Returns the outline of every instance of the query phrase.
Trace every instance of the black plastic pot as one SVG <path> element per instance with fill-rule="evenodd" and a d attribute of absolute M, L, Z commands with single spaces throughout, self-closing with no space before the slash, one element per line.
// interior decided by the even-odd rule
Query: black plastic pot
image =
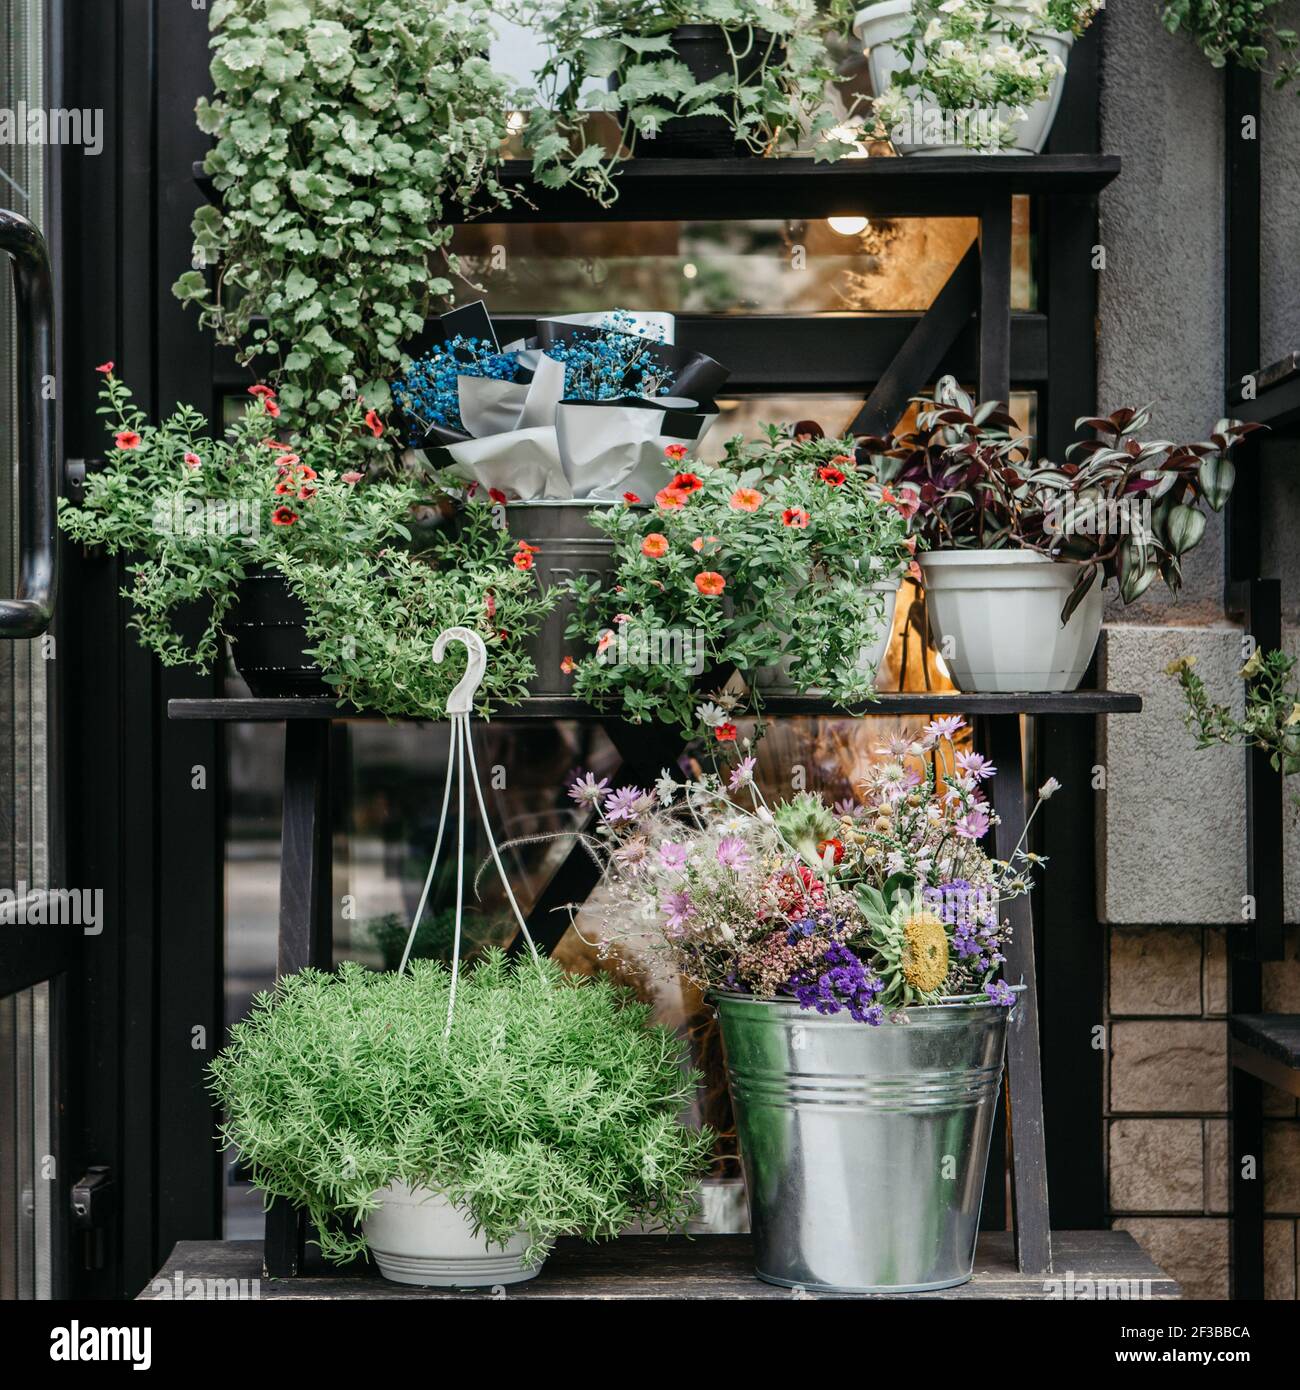
<path fill-rule="evenodd" d="M 590 514 L 599 503 L 541 503 L 515 502 L 506 507 L 507 524 L 511 536 L 539 547 L 534 567 L 543 593 L 575 576 L 597 580 L 602 587 L 612 584 L 615 567 L 612 539 L 591 525 Z M 529 686 L 531 694 L 542 697 L 569 696 L 572 692 L 574 680 L 560 669 L 566 653 L 577 658 L 588 654 L 584 643 L 565 639 L 565 628 L 575 608 L 573 601 L 562 596 L 534 635 L 526 641 L 524 649 L 538 670 Z"/>
<path fill-rule="evenodd" d="M 251 572 L 237 587 L 237 596 L 226 625 L 236 667 L 255 698 L 301 698 L 330 697 L 334 692 L 324 680 L 320 667 L 305 653 L 311 644 L 306 631 L 306 611 L 302 602 L 292 593 L 282 575 L 259 570 Z"/>
<path fill-rule="evenodd" d="M 728 158 L 751 157 L 755 153 L 745 142 L 737 140 L 728 120 L 720 116 L 682 116 L 671 120 L 651 140 L 638 135 L 635 154 L 647 158 Z M 697 82 L 704 82 L 732 71 L 733 62 L 724 29 L 717 25 L 682 25 L 668 34 L 677 58 L 686 65 Z M 742 31 L 733 34 L 732 45 L 745 53 L 738 61 L 739 79 L 746 85 L 761 73 L 771 37 L 765 31 Z M 751 40 L 746 49 L 746 36 Z"/>

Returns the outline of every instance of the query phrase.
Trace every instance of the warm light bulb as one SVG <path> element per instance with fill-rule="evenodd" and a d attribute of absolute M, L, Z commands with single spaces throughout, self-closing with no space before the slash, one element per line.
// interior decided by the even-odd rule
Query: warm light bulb
<path fill-rule="evenodd" d="M 698 271 L 696 265 L 688 262 L 683 265 L 682 270 L 683 276 L 688 279 L 693 279 L 697 277 Z"/>
<path fill-rule="evenodd" d="M 827 219 L 828 224 L 833 231 L 840 235 L 848 237 L 859 235 L 869 227 L 869 220 L 863 216 L 836 216 Z"/>
<path fill-rule="evenodd" d="M 525 123 L 525 116 L 523 112 L 519 111 L 509 113 L 507 120 L 507 128 L 510 133 L 516 134 L 523 130 Z"/>

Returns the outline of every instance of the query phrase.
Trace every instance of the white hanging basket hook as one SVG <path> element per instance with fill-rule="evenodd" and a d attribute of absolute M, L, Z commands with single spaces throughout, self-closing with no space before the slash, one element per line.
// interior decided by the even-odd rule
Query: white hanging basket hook
<path fill-rule="evenodd" d="M 440 664 L 443 660 L 450 641 L 460 641 L 467 648 L 467 664 L 465 672 L 448 697 L 446 712 L 448 716 L 469 715 L 473 709 L 474 696 L 484 677 L 487 661 L 486 647 L 481 637 L 471 629 L 461 626 L 455 626 L 442 631 L 434 642 L 433 659 Z"/>

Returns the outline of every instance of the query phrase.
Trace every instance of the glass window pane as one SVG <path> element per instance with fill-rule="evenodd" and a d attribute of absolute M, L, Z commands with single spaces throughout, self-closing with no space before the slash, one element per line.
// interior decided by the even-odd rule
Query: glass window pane
<path fill-rule="evenodd" d="M 598 222 L 567 224 L 474 224 L 458 229 L 452 248 L 464 259 L 466 278 L 481 286 L 493 313 L 534 315 L 621 307 L 682 313 L 757 314 L 916 310 L 928 308 L 977 235 L 977 221 L 968 218 L 836 219 L 705 222 L 688 220 L 634 223 Z M 1029 199 L 1016 198 L 1013 227 L 1013 308 L 1034 309 Z M 463 289 L 461 299 L 474 298 L 478 290 Z"/>

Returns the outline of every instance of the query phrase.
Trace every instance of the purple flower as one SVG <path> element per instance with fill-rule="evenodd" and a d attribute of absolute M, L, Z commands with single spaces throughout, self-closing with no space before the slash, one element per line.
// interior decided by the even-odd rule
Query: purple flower
<path fill-rule="evenodd" d="M 687 846 L 665 841 L 659 848 L 659 856 L 661 867 L 670 870 L 680 870 L 685 866 L 688 855 Z"/>
<path fill-rule="evenodd" d="M 993 1004 L 1002 1007 L 1012 1007 L 1015 1002 L 1015 992 L 1003 981 L 995 981 L 985 985 L 985 991 Z"/>
<path fill-rule="evenodd" d="M 744 757 L 731 774 L 728 781 L 728 787 L 731 792 L 735 792 L 752 783 L 753 779 L 753 772 L 756 765 L 756 758 L 752 756 Z"/>
<path fill-rule="evenodd" d="M 621 788 L 611 793 L 606 797 L 604 809 L 607 819 L 612 823 L 637 820 L 647 795 L 639 788 L 630 786 Z"/>
<path fill-rule="evenodd" d="M 954 830 L 959 837 L 974 841 L 982 839 L 989 829 L 990 823 L 987 808 L 982 804 L 976 803 L 954 824 Z"/>
<path fill-rule="evenodd" d="M 956 762 L 961 769 L 976 781 L 984 781 L 996 775 L 996 769 L 986 757 L 973 752 L 964 752 L 957 755 Z"/>
<path fill-rule="evenodd" d="M 853 798 L 846 798 L 835 803 L 833 809 L 836 816 L 847 817 L 857 820 L 864 818 L 866 813 L 864 807 Z"/>
<path fill-rule="evenodd" d="M 731 836 L 719 841 L 716 852 L 717 862 L 724 867 L 739 871 L 747 867 L 751 862 L 749 852 L 744 840 L 739 837 Z"/>
<path fill-rule="evenodd" d="M 839 943 L 832 943 L 818 964 L 798 972 L 790 980 L 788 986 L 803 1009 L 814 1009 L 822 1015 L 833 1015 L 847 1010 L 855 1021 L 879 1027 L 884 1021 L 883 1008 L 874 1001 L 884 991 L 884 983 L 847 947 Z"/>
<path fill-rule="evenodd" d="M 661 906 L 667 915 L 666 926 L 670 932 L 680 933 L 688 919 L 696 914 L 696 908 L 687 890 L 680 890 L 666 897 Z"/>
<path fill-rule="evenodd" d="M 601 799 L 609 785 L 608 779 L 602 779 L 598 782 L 589 771 L 584 777 L 576 777 L 568 789 L 568 795 L 577 803 L 597 804 Z"/>

